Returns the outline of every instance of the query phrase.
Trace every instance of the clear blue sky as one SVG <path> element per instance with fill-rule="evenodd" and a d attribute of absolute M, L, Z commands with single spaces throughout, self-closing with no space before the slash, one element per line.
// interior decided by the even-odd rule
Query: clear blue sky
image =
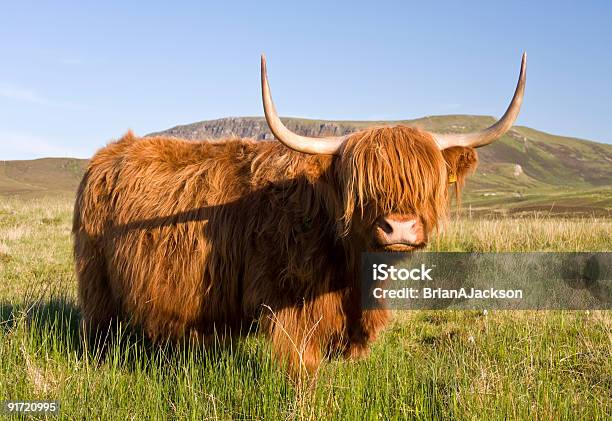
<path fill-rule="evenodd" d="M 24 159 L 45 156 L 89 156 L 98 148 L 132 128 L 139 135 L 185 123 L 228 116 L 262 116 L 259 79 L 259 54 L 265 51 L 275 100 L 282 115 L 327 119 L 405 119 L 444 114 L 474 114 L 499 116 L 505 109 L 516 83 L 522 50 L 528 51 L 528 78 L 525 102 L 517 123 L 553 133 L 612 143 L 612 2 L 542 1 L 357 2 L 218 2 L 2 2 L 0 12 L 0 159 Z"/>

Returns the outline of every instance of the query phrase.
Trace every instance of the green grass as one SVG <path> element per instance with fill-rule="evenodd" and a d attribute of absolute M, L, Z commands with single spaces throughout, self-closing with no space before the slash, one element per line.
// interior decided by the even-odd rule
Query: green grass
<path fill-rule="evenodd" d="M 70 419 L 400 419 L 608 419 L 612 414 L 612 314 L 608 311 L 488 311 L 438 311 L 396 312 L 394 321 L 373 348 L 370 358 L 357 362 L 335 361 L 324 363 L 315 386 L 299 388 L 271 358 L 267 342 L 256 334 L 227 346 L 206 350 L 174 346 L 152 347 L 136 334 L 122 333 L 103 356 L 99 350 L 88 348 L 79 336 L 79 312 L 75 299 L 76 285 L 72 266 L 70 233 L 71 201 L 65 198 L 25 199 L 0 199 L 0 399 L 52 399 L 61 401 L 61 416 Z M 432 249 L 447 250 L 519 251 L 540 250 L 559 251 L 612 250 L 612 220 L 589 217 L 578 219 L 535 216 L 518 218 L 463 219 L 451 222 L 443 236 L 432 242 Z"/>

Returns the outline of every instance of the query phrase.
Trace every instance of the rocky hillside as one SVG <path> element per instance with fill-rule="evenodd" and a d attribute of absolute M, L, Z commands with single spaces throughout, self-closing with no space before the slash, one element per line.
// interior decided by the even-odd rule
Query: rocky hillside
<path fill-rule="evenodd" d="M 271 140 L 273 137 L 264 118 L 260 117 L 231 117 L 214 120 L 205 121 L 174 127 L 160 132 L 152 133 L 148 136 L 166 135 L 196 140 L 212 138 L 234 137 L 253 138 L 260 140 Z M 392 122 L 353 122 L 310 120 L 291 118 L 282 118 L 283 122 L 292 130 L 303 135 L 316 137 L 330 135 L 343 135 L 374 124 L 388 124 Z"/>

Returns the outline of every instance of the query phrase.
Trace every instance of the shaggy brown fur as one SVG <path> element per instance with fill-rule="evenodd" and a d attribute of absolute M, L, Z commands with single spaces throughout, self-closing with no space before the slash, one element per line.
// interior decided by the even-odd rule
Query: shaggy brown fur
<path fill-rule="evenodd" d="M 455 187 L 455 196 L 458 209 L 461 204 L 461 192 L 465 184 L 467 176 L 471 174 L 476 170 L 478 162 L 478 157 L 476 152 L 473 148 L 454 147 L 443 150 L 444 157 L 448 165 L 449 173 L 454 174 L 456 178 Z"/>
<path fill-rule="evenodd" d="M 105 329 L 113 319 L 128 319 L 140 326 L 152 340 L 192 337 L 206 342 L 216 331 L 237 333 L 254 322 L 272 341 L 276 354 L 295 368 L 316 369 L 324 355 L 342 354 L 348 357 L 363 356 L 389 318 L 386 310 L 361 310 L 358 277 L 360 252 L 373 249 L 369 233 L 375 218 L 388 212 L 418 214 L 429 231 L 446 215 L 448 192 L 447 169 L 464 174 L 463 156 L 476 157 L 472 150 L 440 152 L 429 134 L 410 127 L 375 128 L 356 133 L 348 140 L 340 157 L 307 155 L 290 150 L 277 142 L 259 142 L 236 139 L 196 142 L 161 137 L 137 138 L 130 133 L 99 151 L 91 161 L 78 190 L 73 229 L 80 302 L 86 328 Z"/>

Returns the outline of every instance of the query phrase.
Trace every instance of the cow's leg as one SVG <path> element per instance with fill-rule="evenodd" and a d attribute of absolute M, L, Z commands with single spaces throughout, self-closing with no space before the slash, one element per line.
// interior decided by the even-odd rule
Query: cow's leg
<path fill-rule="evenodd" d="M 318 324 L 306 315 L 303 308 L 287 307 L 276 310 L 266 307 L 262 312 L 260 319 L 260 327 L 271 340 L 274 354 L 282 364 L 286 364 L 295 378 L 299 379 L 315 375 L 320 365 L 322 358 L 318 328 Z"/>
<path fill-rule="evenodd" d="M 388 322 L 390 317 L 389 309 L 375 309 L 371 310 L 362 310 L 360 316 L 354 325 L 352 322 L 349 328 L 350 335 L 349 344 L 344 354 L 345 358 L 356 359 L 364 358 L 368 356 L 370 351 L 370 344 L 375 341 Z"/>
<path fill-rule="evenodd" d="M 298 306 L 276 305 L 277 310 L 272 307 L 265 306 L 260 319 L 260 326 L 271 339 L 275 353 L 282 363 L 288 364 L 294 374 L 307 373 L 311 379 L 315 378 L 319 367 L 323 359 L 329 354 L 339 354 L 346 346 L 347 341 L 346 330 L 346 316 L 343 310 L 343 294 L 338 292 L 324 292 Z"/>
<path fill-rule="evenodd" d="M 101 254 L 95 247 L 84 233 L 78 232 L 75 236 L 75 253 L 76 273 L 78 281 L 78 293 L 80 306 L 82 314 L 82 327 L 87 338 L 103 341 L 108 337 L 119 314 L 117 304 L 113 297 L 108 281 L 104 260 Z"/>

